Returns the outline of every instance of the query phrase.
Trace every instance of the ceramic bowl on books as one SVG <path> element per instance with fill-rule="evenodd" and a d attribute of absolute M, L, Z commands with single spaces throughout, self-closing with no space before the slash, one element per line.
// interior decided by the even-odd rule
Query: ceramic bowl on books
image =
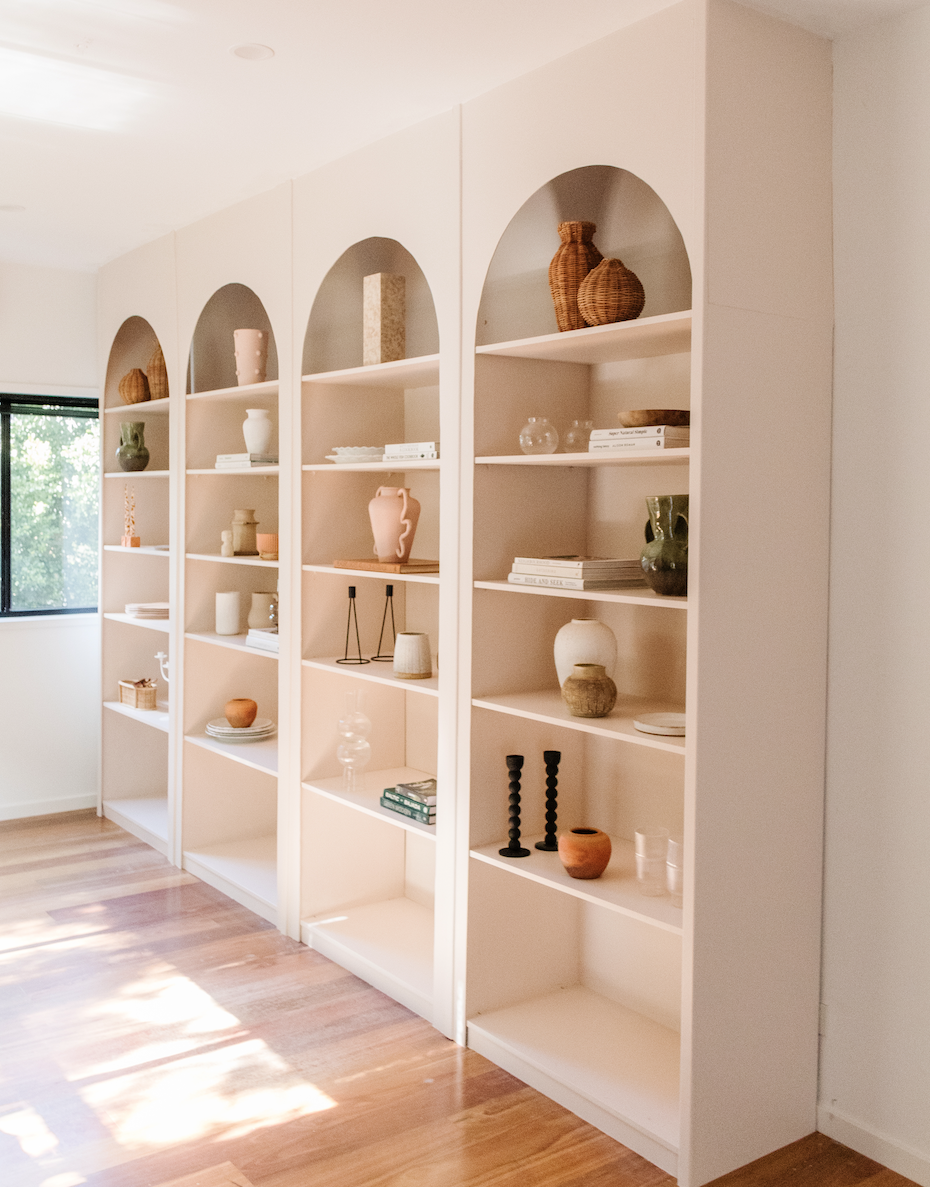
<path fill-rule="evenodd" d="M 354 463 L 376 461 L 381 461 L 384 453 L 384 446 L 355 446 L 351 447 L 333 447 L 332 453 L 326 458 L 337 463 Z"/>
<path fill-rule="evenodd" d="M 677 409 L 642 409 L 640 410 L 628 410 L 618 413 L 618 419 L 623 427 L 630 428 L 636 428 L 660 426 L 672 426 L 683 427 L 690 426 L 690 411 Z"/>

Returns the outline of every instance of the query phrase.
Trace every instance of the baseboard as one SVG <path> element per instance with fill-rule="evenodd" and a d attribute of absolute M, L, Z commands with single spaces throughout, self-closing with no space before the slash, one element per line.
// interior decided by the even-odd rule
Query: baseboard
<path fill-rule="evenodd" d="M 97 795 L 93 793 L 84 795 L 44 800 L 35 800 L 13 804 L 0 804 L 0 821 L 21 819 L 88 809 L 97 807 Z"/>
<path fill-rule="evenodd" d="M 818 1130 L 829 1137 L 924 1187 L 930 1187 L 930 1156 L 904 1144 L 845 1115 L 835 1108 L 820 1103 L 818 1107 Z"/>

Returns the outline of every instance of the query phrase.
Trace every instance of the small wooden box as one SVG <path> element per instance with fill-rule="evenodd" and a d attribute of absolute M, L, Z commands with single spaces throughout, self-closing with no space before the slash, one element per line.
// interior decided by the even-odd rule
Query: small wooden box
<path fill-rule="evenodd" d="M 120 703 L 141 710 L 156 710 L 157 686 L 137 687 L 133 682 L 120 680 L 119 685 L 119 695 Z"/>

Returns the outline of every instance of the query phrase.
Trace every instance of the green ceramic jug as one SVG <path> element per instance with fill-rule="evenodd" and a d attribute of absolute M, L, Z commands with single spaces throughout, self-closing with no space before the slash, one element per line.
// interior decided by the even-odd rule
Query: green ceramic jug
<path fill-rule="evenodd" d="M 646 544 L 640 556 L 645 581 L 657 594 L 669 596 L 684 596 L 687 592 L 689 495 L 647 496 L 646 503 L 650 518 L 645 527 Z"/>
<path fill-rule="evenodd" d="M 121 443 L 116 452 L 118 463 L 123 471 L 131 472 L 144 470 L 149 463 L 150 455 L 144 441 L 145 422 L 122 422 L 120 426 Z"/>

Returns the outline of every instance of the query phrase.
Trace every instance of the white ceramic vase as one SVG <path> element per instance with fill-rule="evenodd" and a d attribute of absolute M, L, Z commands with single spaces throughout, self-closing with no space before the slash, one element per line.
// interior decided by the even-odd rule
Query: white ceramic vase
<path fill-rule="evenodd" d="M 554 658 L 560 689 L 576 664 L 598 664 L 604 667 L 607 676 L 613 678 L 617 655 L 616 637 L 608 626 L 596 620 L 579 620 L 573 619 L 558 631 L 554 644 Z"/>
<path fill-rule="evenodd" d="M 216 592 L 215 628 L 217 634 L 227 636 L 240 634 L 240 591 Z"/>
<path fill-rule="evenodd" d="M 247 409 L 247 417 L 242 426 L 246 450 L 251 454 L 269 454 L 274 428 L 268 409 Z"/>
<path fill-rule="evenodd" d="M 265 382 L 268 348 L 268 331 L 253 329 L 236 329 L 234 333 L 236 368 L 237 379 L 239 386 Z"/>
<path fill-rule="evenodd" d="M 395 636 L 393 667 L 395 677 L 399 679 L 428 679 L 432 674 L 432 664 L 429 637 L 426 633 L 414 632 L 400 632 Z"/>

